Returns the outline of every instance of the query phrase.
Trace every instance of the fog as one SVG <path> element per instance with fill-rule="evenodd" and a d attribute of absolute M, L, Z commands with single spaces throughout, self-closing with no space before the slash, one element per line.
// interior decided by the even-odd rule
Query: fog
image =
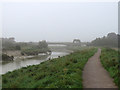
<path fill-rule="evenodd" d="M 2 6 L 2 17 L 3 15 L 2 22 L 2 33 L 3 37 L 15 37 L 17 42 L 18 41 L 38 41 L 43 40 L 61 42 L 70 42 L 74 39 L 77 38 L 84 42 L 87 42 L 93 40 L 97 37 L 101 37 L 111 32 L 115 32 L 118 33 L 118 4 L 114 2 L 102 2 L 96 3 L 98 2 L 84 3 L 66 3 L 29 3 L 25 2 L 27 3 L 4 3 Z"/>

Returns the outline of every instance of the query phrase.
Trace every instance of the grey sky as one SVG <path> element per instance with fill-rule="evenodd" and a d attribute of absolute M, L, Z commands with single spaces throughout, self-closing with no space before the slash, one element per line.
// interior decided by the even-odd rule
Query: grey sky
<path fill-rule="evenodd" d="M 117 3 L 108 3 L 110 2 L 104 3 L 89 3 L 85 2 L 87 3 L 4 3 L 3 6 L 3 37 L 11 37 L 11 36 L 16 38 L 16 41 L 37 41 L 41 40 L 54 41 L 71 41 L 75 38 L 79 38 L 82 41 L 90 41 L 96 38 L 96 37 L 100 37 L 105 35 L 110 32 L 114 32 L 118 33 L 118 8 Z"/>

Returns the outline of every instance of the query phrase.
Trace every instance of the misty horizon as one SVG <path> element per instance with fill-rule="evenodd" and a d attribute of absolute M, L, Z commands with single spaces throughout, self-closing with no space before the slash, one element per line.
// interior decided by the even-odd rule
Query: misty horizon
<path fill-rule="evenodd" d="M 44 41 L 45 40 L 35 41 L 17 41 L 15 37 L 0 37 L 3 38 L 7 38 L 5 39 L 10 38 L 15 38 L 15 41 L 18 42 L 35 42 Z M 63 42 L 73 42 L 74 39 L 78 39 L 82 42 L 87 42 L 85 41 L 82 41 L 78 38 L 74 38 L 73 40 L 69 41 L 60 41 Z M 101 38 L 105 36 L 106 38 L 109 33 L 108 34 L 101 37 L 97 37 L 90 41 L 87 41 L 88 42 L 91 42 L 97 38 Z M 46 39 L 45 41 L 49 42 L 57 42 L 60 43 L 57 41 L 47 41 Z M 120 33 L 110 32 L 111 33 L 119 34 Z"/>
<path fill-rule="evenodd" d="M 118 14 L 117 7 L 118 9 L 117 3 L 110 2 L 106 3 L 102 2 L 102 3 L 95 3 L 90 2 L 92 3 L 4 3 L 2 8 L 3 10 L 3 34 L 2 36 L 6 38 L 11 37 L 15 37 L 16 42 L 37 42 L 41 40 L 45 40 L 49 42 L 72 42 L 74 38 L 75 39 L 80 39 L 82 43 L 83 42 L 90 42 L 96 38 L 105 36 L 109 33 L 113 32 L 118 33 Z"/>

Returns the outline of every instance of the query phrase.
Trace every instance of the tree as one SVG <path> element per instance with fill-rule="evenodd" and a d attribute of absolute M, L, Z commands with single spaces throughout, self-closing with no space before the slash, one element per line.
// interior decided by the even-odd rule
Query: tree
<path fill-rule="evenodd" d="M 42 41 L 40 42 L 39 43 L 39 48 L 48 48 L 48 43 L 47 45 L 46 41 Z"/>
<path fill-rule="evenodd" d="M 120 36 L 114 33 L 109 33 L 106 38 L 105 36 L 101 38 L 97 38 L 90 43 L 90 45 L 97 46 L 101 46 L 114 47 L 118 47 L 118 42 L 119 38 L 118 40 L 119 37 Z"/>

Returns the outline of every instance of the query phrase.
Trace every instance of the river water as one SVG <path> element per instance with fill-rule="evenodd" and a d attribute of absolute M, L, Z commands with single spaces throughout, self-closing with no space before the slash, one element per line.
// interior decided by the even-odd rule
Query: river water
<path fill-rule="evenodd" d="M 26 67 L 30 65 L 33 65 L 40 64 L 40 63 L 45 61 L 49 59 L 49 58 L 53 59 L 51 58 L 58 58 L 58 56 L 64 56 L 70 53 L 64 52 L 52 52 L 52 54 L 50 55 L 42 55 L 37 58 L 33 59 L 17 60 L 11 61 L 10 62 L 0 63 L 0 74 L 4 74 L 9 71 L 14 71 L 12 70 L 18 69 L 22 67 Z"/>

